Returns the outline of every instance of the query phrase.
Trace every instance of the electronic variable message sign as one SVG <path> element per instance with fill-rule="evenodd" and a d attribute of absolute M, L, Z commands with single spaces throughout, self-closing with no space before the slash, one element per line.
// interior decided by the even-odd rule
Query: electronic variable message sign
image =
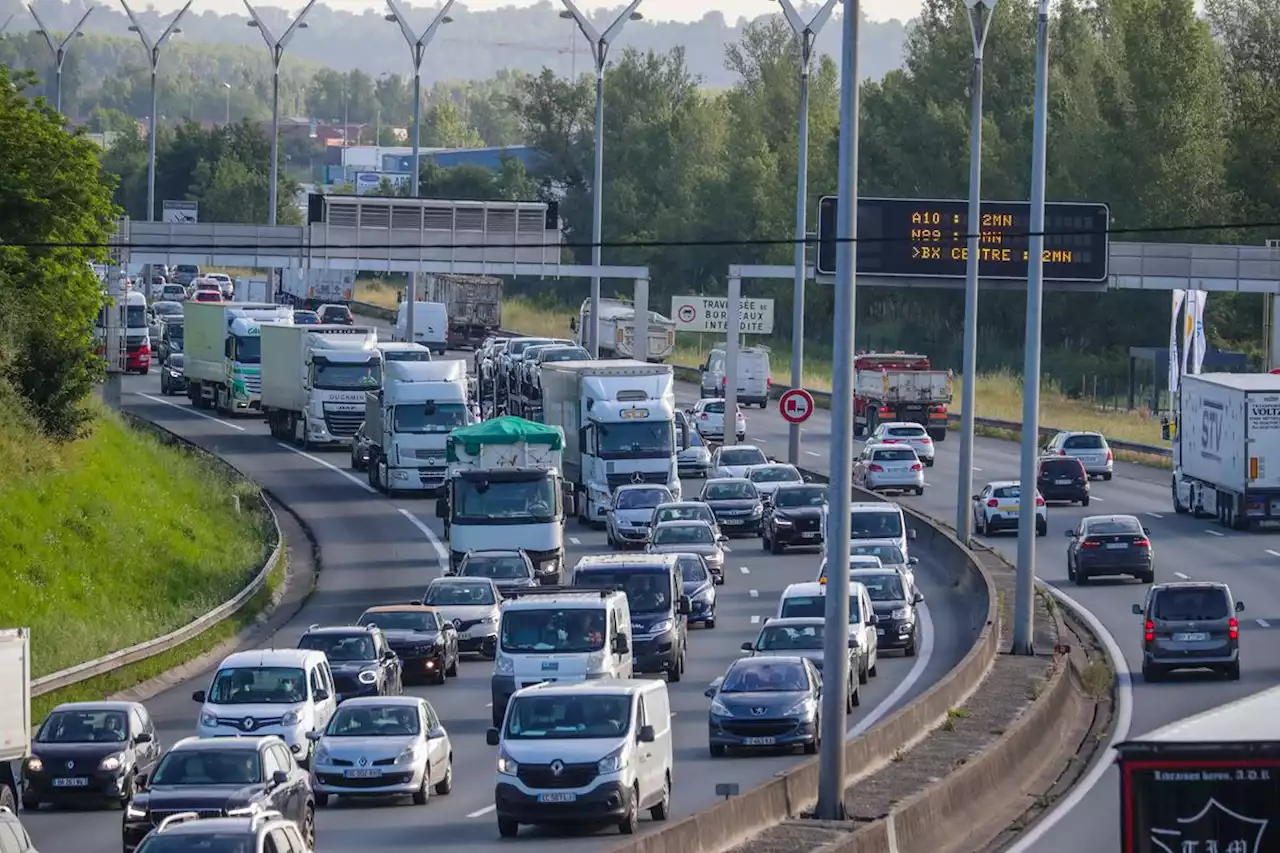
<path fill-rule="evenodd" d="M 857 271 L 860 275 L 911 277 L 964 278 L 967 264 L 968 202 L 963 200 L 859 198 L 858 202 Z M 1109 277 L 1109 208 L 1103 203 L 1045 203 L 1044 278 L 1049 281 L 1104 282 Z M 1023 279 L 1027 277 L 1030 222 L 1029 202 L 983 201 L 981 207 L 979 276 L 988 279 Z M 824 276 L 835 275 L 837 197 L 823 197 L 820 202 L 816 272 Z"/>

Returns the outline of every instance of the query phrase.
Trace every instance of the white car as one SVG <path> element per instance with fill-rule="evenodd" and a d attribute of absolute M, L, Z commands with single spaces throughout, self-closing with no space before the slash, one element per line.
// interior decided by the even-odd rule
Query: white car
<path fill-rule="evenodd" d="M 458 635 L 458 652 L 479 654 L 486 659 L 494 659 L 496 652 L 496 644 L 502 597 L 493 581 L 487 578 L 441 577 L 431 581 L 422 600 L 422 604 L 435 608 L 443 619 L 454 625 Z"/>
<path fill-rule="evenodd" d="M 709 440 L 723 440 L 725 433 L 725 401 L 721 399 L 702 399 L 689 410 L 686 416 L 702 438 Z M 736 433 L 737 441 L 744 441 L 746 437 L 746 420 L 739 405 L 736 416 Z"/>
<path fill-rule="evenodd" d="M 650 525 L 656 507 L 676 500 L 666 486 L 643 484 L 627 484 L 619 487 L 614 491 L 612 505 L 606 512 L 607 541 L 611 548 L 642 547 L 649 541 Z"/>
<path fill-rule="evenodd" d="M 754 484 L 762 499 L 766 502 L 771 502 L 774 494 L 779 487 L 786 484 L 802 484 L 806 481 L 797 468 L 789 464 L 779 463 L 771 463 L 763 465 L 753 466 L 746 471 L 746 478 Z"/>
<path fill-rule="evenodd" d="M 736 445 L 725 447 L 719 447 L 713 452 L 711 461 L 712 471 L 710 479 L 744 479 L 748 470 L 754 466 L 769 464 L 769 460 L 760 448 L 750 445 Z"/>
<path fill-rule="evenodd" d="M 850 571 L 861 569 L 880 569 L 884 568 L 879 558 L 872 555 L 864 555 L 850 554 Z M 816 581 L 821 584 L 826 584 L 828 575 L 828 558 L 824 556 L 820 566 Z"/>
<path fill-rule="evenodd" d="M 228 275 L 221 273 L 206 273 L 203 277 L 217 283 L 220 292 L 225 300 L 231 300 L 234 296 L 234 284 L 232 279 Z"/>
<path fill-rule="evenodd" d="M 984 536 L 1012 528 L 1016 533 L 1019 523 L 1021 492 L 1019 480 L 990 482 L 972 498 L 974 531 Z M 1036 523 L 1036 536 L 1047 536 L 1047 509 L 1044 499 L 1037 490 L 1035 501 Z"/>
<path fill-rule="evenodd" d="M 917 456 L 926 467 L 933 467 L 935 459 L 935 446 L 925 427 L 917 423 L 903 422 L 885 422 L 879 424 L 866 440 L 867 445 L 880 444 L 884 445 L 901 444 L 909 445 L 915 451 Z"/>
<path fill-rule="evenodd" d="M 923 495 L 925 489 L 924 466 L 910 446 L 902 445 L 866 444 L 853 469 L 853 483 L 871 491 L 886 491 L 913 492 L 917 495 Z"/>
<path fill-rule="evenodd" d="M 312 771 L 312 786 L 317 806 L 326 806 L 331 796 L 350 797 L 410 796 L 415 805 L 425 805 L 431 794 L 448 795 L 452 789 L 452 749 L 448 733 L 430 704 L 424 699 L 408 696 L 374 696 L 353 698 L 343 703 L 323 732 L 310 732 L 307 737 L 316 742 Z"/>

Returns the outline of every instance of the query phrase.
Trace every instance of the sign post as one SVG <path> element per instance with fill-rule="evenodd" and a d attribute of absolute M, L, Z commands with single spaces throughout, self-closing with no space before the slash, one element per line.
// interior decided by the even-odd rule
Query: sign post
<path fill-rule="evenodd" d="M 198 202 L 192 201 L 164 200 L 162 209 L 163 221 L 167 223 L 178 224 L 198 224 Z"/>
<path fill-rule="evenodd" d="M 811 415 L 815 406 L 812 394 L 803 388 L 792 388 L 782 394 L 779 399 L 779 410 L 781 415 L 789 424 L 798 425 L 804 423 Z"/>
<path fill-rule="evenodd" d="M 729 298 L 694 296 L 672 296 L 671 316 L 676 322 L 677 331 L 707 333 L 723 333 L 728 335 L 730 317 Z M 740 335 L 771 335 L 774 328 L 774 299 L 749 299 L 738 298 L 739 316 L 738 327 Z"/>

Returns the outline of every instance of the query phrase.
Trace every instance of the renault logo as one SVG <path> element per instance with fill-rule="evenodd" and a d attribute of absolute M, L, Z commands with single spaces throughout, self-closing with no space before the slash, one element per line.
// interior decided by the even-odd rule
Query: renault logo
<path fill-rule="evenodd" d="M 554 776 L 560 776 L 564 770 L 564 763 L 560 760 L 557 759 L 550 764 L 550 770 Z"/>
<path fill-rule="evenodd" d="M 461 629 L 462 620 L 459 618 L 455 618 L 452 623 L 456 629 Z"/>
<path fill-rule="evenodd" d="M 75 765 L 73 760 L 68 760 L 66 763 L 66 768 L 69 770 L 73 770 Z"/>
<path fill-rule="evenodd" d="M 243 729 L 246 731 L 251 731 L 255 726 L 255 720 L 251 717 L 247 717 L 243 719 L 241 724 Z"/>
<path fill-rule="evenodd" d="M 358 762 L 361 767 L 367 766 L 368 762 L 367 757 L 360 757 Z"/>
<path fill-rule="evenodd" d="M 644 481 L 644 476 L 642 472 L 636 471 L 638 472 L 634 472 L 631 478 L 631 483 L 636 484 L 642 484 Z"/>

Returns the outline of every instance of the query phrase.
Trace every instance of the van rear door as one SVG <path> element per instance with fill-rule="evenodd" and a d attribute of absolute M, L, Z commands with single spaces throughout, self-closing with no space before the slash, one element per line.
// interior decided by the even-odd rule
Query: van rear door
<path fill-rule="evenodd" d="M 758 350 L 750 350 L 739 353 L 738 370 L 738 393 L 753 400 L 768 397 L 768 382 L 770 367 L 768 354 Z"/>

